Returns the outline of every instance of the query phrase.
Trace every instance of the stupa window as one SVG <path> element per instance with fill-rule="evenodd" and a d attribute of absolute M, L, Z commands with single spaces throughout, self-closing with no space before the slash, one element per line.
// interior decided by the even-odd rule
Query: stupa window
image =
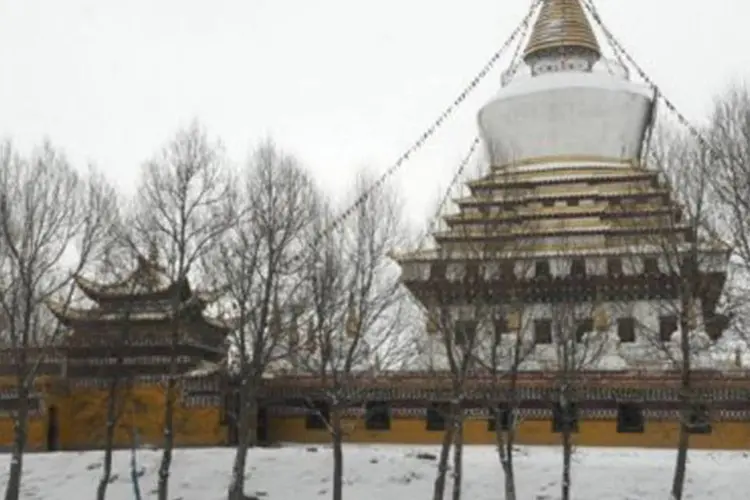
<path fill-rule="evenodd" d="M 586 263 L 585 259 L 573 259 L 571 263 L 571 269 L 570 274 L 575 277 L 586 277 Z"/>
<path fill-rule="evenodd" d="M 550 263 L 546 259 L 541 261 L 536 261 L 535 266 L 535 278 L 549 278 L 551 274 L 550 269 Z"/>
<path fill-rule="evenodd" d="M 503 316 L 499 316 L 494 319 L 493 323 L 494 333 L 498 342 L 504 333 L 509 332 L 509 327 L 507 319 Z"/>
<path fill-rule="evenodd" d="M 488 419 L 488 432 L 496 432 L 498 423 L 499 421 L 501 431 L 509 431 L 513 423 L 513 419 L 512 412 L 507 405 L 501 405 L 490 409 L 490 415 Z"/>
<path fill-rule="evenodd" d="M 659 318 L 659 340 L 662 342 L 669 342 L 672 336 L 677 329 L 677 320 L 675 316 L 663 316 Z"/>
<path fill-rule="evenodd" d="M 447 265 L 443 262 L 433 262 L 430 267 L 430 279 L 434 280 L 438 280 L 445 279 L 447 270 Z"/>
<path fill-rule="evenodd" d="M 580 200 L 578 199 L 570 199 L 567 201 L 567 205 L 571 207 L 575 207 L 579 206 L 580 202 Z"/>
<path fill-rule="evenodd" d="M 546 199 L 542 200 L 542 206 L 545 207 L 554 207 L 555 205 L 555 200 L 553 199 Z"/>
<path fill-rule="evenodd" d="M 507 261 L 502 263 L 500 269 L 501 275 L 504 279 L 509 280 L 513 280 L 515 277 L 515 263 L 511 261 Z"/>
<path fill-rule="evenodd" d="M 636 341 L 635 334 L 635 322 L 634 318 L 629 317 L 625 318 L 619 318 L 617 321 L 617 325 L 618 337 L 621 342 L 626 343 L 632 343 Z"/>
<path fill-rule="evenodd" d="M 582 343 L 586 334 L 593 331 L 593 321 L 591 318 L 587 318 L 579 322 L 579 323 L 576 329 L 575 335 L 575 339 L 577 343 Z"/>
<path fill-rule="evenodd" d="M 553 432 L 560 433 L 566 430 L 574 433 L 578 432 L 578 408 L 576 403 L 570 402 L 563 406 L 558 402 L 553 405 L 553 423 L 552 421 Z"/>
<path fill-rule="evenodd" d="M 306 429 L 313 430 L 324 430 L 328 428 L 328 423 L 330 420 L 330 407 L 325 401 L 314 401 L 309 409 L 306 418 Z"/>
<path fill-rule="evenodd" d="M 552 343 L 552 324 L 551 320 L 547 319 L 539 319 L 534 321 L 534 340 L 535 344 L 548 345 Z"/>
<path fill-rule="evenodd" d="M 466 265 L 464 279 L 468 281 L 475 282 L 479 280 L 481 274 L 480 271 L 480 267 L 478 263 L 474 262 L 468 262 Z"/>
<path fill-rule="evenodd" d="M 607 259 L 607 272 L 609 276 L 619 276 L 623 274 L 623 266 L 622 259 L 616 258 Z"/>
<path fill-rule="evenodd" d="M 426 421 L 426 431 L 444 431 L 446 426 L 446 415 L 448 412 L 448 406 L 445 404 L 434 403 L 427 408 Z"/>
<path fill-rule="evenodd" d="M 464 345 L 462 346 L 472 345 L 476 334 L 477 322 L 472 320 L 463 320 L 457 322 L 454 331 L 454 343 L 458 345 Z"/>
<path fill-rule="evenodd" d="M 390 430 L 391 422 L 391 408 L 389 403 L 381 401 L 371 401 L 366 404 L 365 424 L 367 430 Z"/>
<path fill-rule="evenodd" d="M 645 420 L 642 408 L 637 403 L 622 403 L 618 405 L 617 426 L 617 433 L 643 433 L 645 429 Z"/>
<path fill-rule="evenodd" d="M 643 258 L 643 269 L 645 274 L 659 274 L 659 270 L 658 259 L 654 258 Z"/>

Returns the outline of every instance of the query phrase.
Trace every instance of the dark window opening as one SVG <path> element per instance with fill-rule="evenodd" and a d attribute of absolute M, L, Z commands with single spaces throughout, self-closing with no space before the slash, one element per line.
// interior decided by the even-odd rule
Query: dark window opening
<path fill-rule="evenodd" d="M 534 321 L 534 340 L 536 344 L 552 344 L 552 324 L 551 320 L 547 319 L 540 319 Z"/>
<path fill-rule="evenodd" d="M 542 201 L 543 208 L 544 207 L 554 207 L 555 205 L 555 200 L 553 199 L 546 199 Z"/>
<path fill-rule="evenodd" d="M 698 404 L 691 409 L 689 416 L 688 427 L 688 431 L 693 434 L 709 434 L 712 432 L 712 428 L 710 420 L 710 416 L 706 405 Z"/>
<path fill-rule="evenodd" d="M 621 198 L 617 197 L 610 198 L 609 205 L 614 207 L 619 206 L 620 206 L 622 202 Z"/>
<path fill-rule="evenodd" d="M 623 403 L 618 405 L 617 426 L 617 433 L 643 433 L 645 428 L 645 420 L 642 408 L 638 404 L 632 403 Z"/>
<path fill-rule="evenodd" d="M 365 426 L 367 430 L 390 430 L 391 424 L 391 408 L 389 403 L 380 401 L 371 401 L 366 404 Z"/>
<path fill-rule="evenodd" d="M 631 343 L 635 342 L 635 322 L 634 318 L 627 317 L 629 318 L 620 318 L 617 320 L 618 336 L 620 341 L 624 343 Z"/>
<path fill-rule="evenodd" d="M 490 408 L 490 415 L 488 419 L 488 431 L 492 432 L 496 432 L 498 420 L 500 422 L 500 431 L 509 431 L 513 424 L 513 415 L 511 410 L 506 405 L 501 405 L 494 408 Z"/>
<path fill-rule="evenodd" d="M 664 316 L 659 318 L 659 338 L 661 342 L 668 342 L 671 340 L 672 336 L 677 329 L 677 321 L 676 317 L 672 316 Z"/>
<path fill-rule="evenodd" d="M 454 332 L 454 343 L 458 345 L 468 346 L 473 344 L 476 334 L 477 325 L 476 321 L 458 321 L 455 326 Z"/>
<path fill-rule="evenodd" d="M 549 261 L 537 261 L 535 264 L 535 277 L 539 278 L 542 277 L 546 278 L 550 277 L 550 265 Z"/>
<path fill-rule="evenodd" d="M 578 199 L 569 199 L 567 203 L 568 205 L 572 207 L 579 206 L 580 200 Z"/>
<path fill-rule="evenodd" d="M 426 422 L 426 431 L 441 431 L 445 430 L 446 424 L 446 414 L 448 410 L 447 405 L 443 404 L 433 404 L 427 409 Z"/>
<path fill-rule="evenodd" d="M 475 263 L 467 263 L 465 270 L 465 281 L 475 282 L 479 280 L 480 276 L 480 271 L 479 264 Z"/>
<path fill-rule="evenodd" d="M 697 273 L 699 269 L 698 263 L 696 259 L 692 257 L 683 257 L 681 260 L 681 271 L 685 276 L 689 276 L 693 275 Z"/>
<path fill-rule="evenodd" d="M 309 408 L 306 418 L 306 429 L 311 430 L 324 430 L 328 428 L 328 423 L 330 419 L 330 408 L 327 402 L 321 401 L 313 401 Z"/>
<path fill-rule="evenodd" d="M 564 406 L 557 402 L 553 407 L 553 432 L 558 433 L 564 432 L 566 430 L 575 433 L 577 433 L 579 429 L 578 422 L 578 407 L 576 403 L 571 402 Z"/>
<path fill-rule="evenodd" d="M 586 334 L 593 331 L 593 319 L 585 319 L 578 324 L 575 334 L 576 342 L 582 343 Z"/>
<path fill-rule="evenodd" d="M 500 270 L 502 278 L 507 280 L 511 280 L 515 279 L 515 266 L 514 262 L 505 262 L 501 264 L 501 268 Z"/>
<path fill-rule="evenodd" d="M 494 332 L 497 340 L 499 340 L 502 335 L 503 334 L 509 331 L 507 319 L 505 317 L 499 316 L 494 319 Z"/>
<path fill-rule="evenodd" d="M 9 398 L 0 398 L 0 414 L 14 412 L 19 410 L 21 400 L 16 397 L 11 397 Z M 33 413 L 41 411 L 41 403 L 39 397 L 29 396 L 27 400 L 27 407 L 29 412 Z"/>
<path fill-rule="evenodd" d="M 643 258 L 644 270 L 644 274 L 659 274 L 659 270 L 658 259 L 654 258 Z"/>
<path fill-rule="evenodd" d="M 623 268 L 622 259 L 611 258 L 607 260 L 607 269 L 608 275 L 613 276 L 618 276 L 623 274 Z"/>
<path fill-rule="evenodd" d="M 573 259 L 571 263 L 571 270 L 570 274 L 575 277 L 586 277 L 586 263 L 584 259 Z"/>
<path fill-rule="evenodd" d="M 430 269 L 430 279 L 437 280 L 446 279 L 447 266 L 444 262 L 432 262 Z"/>

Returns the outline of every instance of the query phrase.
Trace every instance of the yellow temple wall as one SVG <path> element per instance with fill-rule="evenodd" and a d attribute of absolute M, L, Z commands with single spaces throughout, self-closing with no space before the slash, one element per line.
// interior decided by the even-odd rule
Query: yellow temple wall
<path fill-rule="evenodd" d="M 52 407 L 56 408 L 58 427 L 58 445 L 60 449 L 81 449 L 102 447 L 105 440 L 108 390 L 95 388 L 74 388 L 63 394 L 50 393 L 43 395 L 44 412 L 29 418 L 28 450 L 43 450 L 47 448 L 48 411 Z M 135 428 L 140 445 L 160 446 L 163 442 L 164 390 L 160 385 L 149 385 L 140 385 L 118 396 L 118 415 L 115 433 L 115 447 L 131 446 Z M 216 407 L 184 407 L 179 400 L 175 406 L 174 428 L 175 444 L 179 446 L 216 446 L 226 443 L 226 428 L 220 424 L 220 409 Z M 0 415 L 0 447 L 9 447 L 13 440 L 13 420 L 10 415 Z"/>
<path fill-rule="evenodd" d="M 671 448 L 677 446 L 679 427 L 678 421 L 647 421 L 644 433 L 617 433 L 615 420 L 584 420 L 579 422 L 579 432 L 574 435 L 574 443 L 578 446 L 613 446 Z M 440 431 L 427 431 L 425 420 L 420 418 L 392 418 L 390 430 L 380 431 L 366 430 L 363 419 L 345 418 L 342 425 L 348 430 L 346 441 L 362 443 L 415 444 L 440 444 L 444 433 Z M 750 422 L 713 422 L 712 434 L 693 434 L 690 439 L 691 447 L 701 449 L 750 449 Z M 305 428 L 305 417 L 272 417 L 269 423 L 269 436 L 272 441 L 311 443 L 325 443 L 331 441 L 327 430 L 309 430 Z M 525 420 L 519 426 L 517 433 L 517 443 L 532 445 L 560 445 L 560 434 L 553 433 L 551 420 Z M 467 420 L 464 429 L 464 440 L 466 444 L 495 444 L 495 433 L 488 431 L 487 420 Z"/>
<path fill-rule="evenodd" d="M 27 450 L 31 451 L 46 450 L 46 420 L 44 416 L 30 417 L 27 432 Z M 12 446 L 14 434 L 14 423 L 12 418 L 8 415 L 0 415 L 0 448 L 4 448 L 8 449 Z"/>

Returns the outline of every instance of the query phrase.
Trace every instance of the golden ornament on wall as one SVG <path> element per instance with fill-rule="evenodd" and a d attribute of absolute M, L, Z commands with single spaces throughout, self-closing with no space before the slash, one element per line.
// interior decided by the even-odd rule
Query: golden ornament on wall
<path fill-rule="evenodd" d="M 507 316 L 507 327 L 509 331 L 518 331 L 521 327 L 521 315 L 520 311 L 511 311 Z"/>
<path fill-rule="evenodd" d="M 593 320 L 593 324 L 594 330 L 600 333 L 605 331 L 609 329 L 610 325 L 610 320 L 609 315 L 606 309 L 602 305 L 594 310 Z"/>

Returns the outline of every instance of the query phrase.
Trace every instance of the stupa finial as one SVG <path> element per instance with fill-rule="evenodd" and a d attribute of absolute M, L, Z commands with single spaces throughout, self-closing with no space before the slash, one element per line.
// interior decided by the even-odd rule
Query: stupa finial
<path fill-rule="evenodd" d="M 534 25 L 526 48 L 524 52 L 524 58 L 527 62 L 536 57 L 541 57 L 571 50 L 583 51 L 598 59 L 602 53 L 591 25 L 579 0 L 544 0 L 537 19 Z"/>

